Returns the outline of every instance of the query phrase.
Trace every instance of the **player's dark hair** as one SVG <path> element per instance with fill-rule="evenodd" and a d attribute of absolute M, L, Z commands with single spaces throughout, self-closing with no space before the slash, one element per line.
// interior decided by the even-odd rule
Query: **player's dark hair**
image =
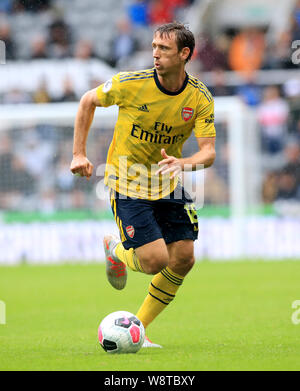
<path fill-rule="evenodd" d="M 176 37 L 176 41 L 178 49 L 178 51 L 181 51 L 184 47 L 188 47 L 190 50 L 189 56 L 187 57 L 186 62 L 188 62 L 191 58 L 192 57 L 195 46 L 195 39 L 193 34 L 184 24 L 177 22 L 172 22 L 160 26 L 155 30 L 154 34 L 159 33 L 161 37 L 165 36 L 169 37 L 170 33 L 174 32 Z"/>

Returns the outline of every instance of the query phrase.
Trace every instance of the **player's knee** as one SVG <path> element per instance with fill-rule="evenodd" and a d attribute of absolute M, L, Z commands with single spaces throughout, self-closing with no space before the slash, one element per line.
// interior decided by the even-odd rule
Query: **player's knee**
<path fill-rule="evenodd" d="M 195 258 L 194 258 L 193 254 L 184 254 L 186 255 L 182 255 L 175 259 L 174 258 L 170 264 L 171 268 L 176 272 L 181 275 L 186 275 L 192 268 L 195 262 Z"/>
<path fill-rule="evenodd" d="M 152 265 L 151 270 L 151 274 L 155 275 L 156 274 L 158 273 L 165 268 L 168 264 L 167 259 L 166 261 L 162 260 L 159 260 L 159 261 Z"/>
<path fill-rule="evenodd" d="M 156 255 L 158 256 L 153 255 L 149 257 L 143 259 L 143 270 L 148 274 L 154 274 L 152 275 L 159 273 L 162 269 L 166 267 L 168 263 L 168 259 L 167 257 Z"/>
<path fill-rule="evenodd" d="M 184 265 L 188 271 L 191 270 L 194 265 L 195 261 L 195 259 L 193 255 L 191 255 L 187 257 L 186 258 L 183 263 L 184 263 Z"/>

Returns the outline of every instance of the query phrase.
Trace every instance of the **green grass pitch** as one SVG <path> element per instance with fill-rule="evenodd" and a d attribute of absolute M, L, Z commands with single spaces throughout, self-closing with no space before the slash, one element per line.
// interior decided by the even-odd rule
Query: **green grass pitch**
<path fill-rule="evenodd" d="M 107 355 L 97 343 L 97 330 L 100 320 L 109 313 L 119 310 L 125 310 L 135 313 L 145 296 L 150 277 L 129 271 L 127 287 L 122 291 L 116 291 L 107 283 L 103 264 L 47 266 L 0 267 L 0 299 L 6 303 L 6 325 L 0 325 L 0 370 L 112 370 L 116 371 L 131 370 L 198 370 L 300 370 L 300 325 L 292 324 L 292 302 L 300 298 L 300 262 L 290 261 L 262 262 L 198 262 L 181 287 L 175 300 L 149 327 L 147 334 L 153 341 L 163 345 L 163 349 L 141 349 L 137 354 L 123 355 Z"/>

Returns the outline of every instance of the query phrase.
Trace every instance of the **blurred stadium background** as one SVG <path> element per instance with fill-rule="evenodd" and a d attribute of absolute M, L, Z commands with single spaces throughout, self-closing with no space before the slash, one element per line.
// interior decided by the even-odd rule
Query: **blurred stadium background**
<path fill-rule="evenodd" d="M 292 0 L 109 0 L 14 0 L 0 0 L 0 39 L 6 43 L 6 63 L 0 66 L 0 264 L 77 262 L 103 261 L 104 255 L 101 244 L 104 233 L 117 231 L 107 199 L 99 199 L 100 186 L 96 168 L 105 161 L 117 113 L 116 109 L 98 109 L 88 142 L 88 155 L 96 169 L 90 182 L 74 177 L 69 170 L 72 154 L 73 122 L 80 97 L 87 90 L 100 84 L 119 71 L 152 67 L 151 38 L 156 25 L 175 20 L 188 23 L 196 38 L 196 52 L 187 70 L 206 84 L 215 97 L 217 141 L 217 156 L 215 164 L 205 172 L 205 204 L 199 211 L 200 234 L 195 246 L 197 259 L 225 260 L 230 259 L 300 259 L 300 54 L 296 53 L 300 36 L 300 1 Z M 196 145 L 192 138 L 184 147 L 184 155 L 195 151 Z"/>

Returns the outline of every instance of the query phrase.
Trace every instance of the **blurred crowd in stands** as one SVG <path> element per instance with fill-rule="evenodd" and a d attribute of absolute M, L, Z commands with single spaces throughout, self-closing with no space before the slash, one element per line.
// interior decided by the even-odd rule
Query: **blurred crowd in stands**
<path fill-rule="evenodd" d="M 37 19 L 41 14 L 50 12 L 47 34 L 34 37 L 31 43 L 31 51 L 23 59 L 67 58 L 72 57 L 84 59 L 98 57 L 115 66 L 121 60 L 145 48 L 140 46 L 145 42 L 139 42 L 139 28 L 144 27 L 152 30 L 157 25 L 175 20 L 180 20 L 187 8 L 193 4 L 195 0 L 129 0 L 119 19 L 115 24 L 115 35 L 111 41 L 111 53 L 105 57 L 95 49 L 95 43 L 80 39 L 67 22 L 62 10 L 57 8 L 57 2 L 49 0 L 0 0 L 0 39 L 6 43 L 6 60 L 14 60 L 22 58 L 15 40 L 15 33 L 6 16 L 24 13 L 34 13 Z M 231 70 L 250 74 L 258 69 L 286 69 L 297 68 L 297 65 L 291 62 L 291 42 L 300 39 L 300 0 L 292 14 L 289 28 L 281 34 L 275 42 L 270 43 L 268 39 L 264 28 L 248 27 L 240 30 L 228 28 L 216 37 L 212 37 L 204 33 L 198 37 L 194 60 L 198 62 L 199 71 L 212 71 L 216 69 Z"/>
<path fill-rule="evenodd" d="M 0 209 L 13 211 L 18 210 L 30 212 L 37 211 L 45 213 L 51 213 L 58 210 L 83 209 L 97 210 L 108 207 L 108 203 L 102 200 L 97 200 L 95 188 L 101 178 L 96 176 L 96 169 L 92 178 L 88 181 L 71 175 L 69 168 L 72 155 L 73 133 L 73 127 L 63 127 L 41 124 L 26 127 L 16 127 L 7 132 L 0 132 L 0 165 L 1 169 L 0 182 Z M 112 128 L 96 129 L 91 132 L 88 142 L 89 156 L 96 168 L 106 160 L 106 153 L 112 137 Z"/>
<path fill-rule="evenodd" d="M 180 16 L 180 12 L 195 1 L 193 0 L 142 0 L 130 1 L 123 11 L 119 10 L 121 15 L 114 25 L 115 35 L 111 37 L 111 52 L 106 56 L 95 49 L 95 42 L 75 38 L 76 34 L 65 20 L 65 16 L 59 7 L 57 7 L 57 2 L 49 0 L 2 0 L 0 3 L 0 14 L 1 18 L 0 29 L 0 39 L 6 43 L 6 60 L 27 59 L 74 58 L 86 59 L 93 58 L 100 58 L 113 66 L 142 48 L 144 42 L 139 41 L 138 29 L 143 27 L 148 28 L 161 23 L 169 22 Z M 47 13 L 49 17 L 48 30 L 45 35 L 38 35 L 34 37 L 31 43 L 31 50 L 26 56 L 22 55 L 14 38 L 14 30 L 5 16 L 22 14 L 20 13 L 34 13 L 37 19 L 43 13 Z M 99 28 L 101 36 L 101 24 Z"/>
<path fill-rule="evenodd" d="M 193 58 L 193 69 L 201 79 L 201 72 L 211 72 L 212 81 L 209 87 L 214 96 L 224 96 L 237 95 L 248 105 L 257 111 L 261 146 L 262 165 L 263 169 L 262 197 L 264 204 L 272 203 L 277 200 L 300 200 L 300 79 L 288 80 L 282 85 L 263 85 L 256 82 L 256 74 L 257 70 L 298 70 L 300 65 L 292 62 L 292 42 L 300 39 L 300 0 L 291 14 L 289 28 L 281 34 L 275 42 L 268 40 L 266 30 L 255 27 L 248 27 L 240 30 L 228 29 L 214 37 L 204 33 L 196 39 L 197 46 Z M 55 59 L 73 58 L 82 60 L 99 59 L 118 69 L 126 68 L 126 60 L 141 50 L 145 50 L 144 43 L 138 38 L 143 29 L 151 32 L 156 25 L 174 20 L 180 20 L 186 9 L 194 4 L 194 0 L 128 0 L 123 16 L 115 22 L 115 35 L 111 37 L 110 52 L 104 56 L 92 40 L 79 38 L 68 23 L 63 13 L 57 11 L 57 2 L 50 0 L 0 0 L 0 40 L 5 41 L 7 62 L 16 60 Z M 0 167 L 8 174 L 0 177 L 0 208 L 9 209 L 16 209 L 22 193 L 34 198 L 38 191 L 43 201 L 42 209 L 78 207 L 87 207 L 86 193 L 94 185 L 93 180 L 87 184 L 69 175 L 70 156 L 63 152 L 67 144 L 71 152 L 72 129 L 49 129 L 45 126 L 37 126 L 37 128 L 26 131 L 26 139 L 20 129 L 0 134 Z M 34 14 L 37 18 L 46 13 L 50 15 L 46 35 L 40 34 L 34 37 L 30 43 L 30 49 L 26 56 L 20 55 L 10 17 L 27 13 Z M 51 96 L 44 83 L 34 93 L 13 89 L 0 96 L 0 102 L 4 104 L 62 102 L 79 101 L 74 89 L 72 79 L 65 79 L 63 95 L 59 98 Z M 228 181 L 226 169 L 228 149 L 225 139 L 219 152 L 221 163 L 209 171 L 206 189 L 206 202 L 213 204 L 226 204 L 228 200 Z M 97 148 L 92 146 L 91 154 L 96 165 L 105 161 L 106 152 L 111 138 L 112 128 L 101 134 L 103 138 Z M 239 86 L 227 85 L 225 78 L 226 71 L 234 71 L 242 75 L 244 80 Z M 50 162 L 53 169 L 43 182 L 43 170 Z M 57 201 L 57 191 L 61 199 Z M 17 155 L 11 151 L 18 151 Z"/>

